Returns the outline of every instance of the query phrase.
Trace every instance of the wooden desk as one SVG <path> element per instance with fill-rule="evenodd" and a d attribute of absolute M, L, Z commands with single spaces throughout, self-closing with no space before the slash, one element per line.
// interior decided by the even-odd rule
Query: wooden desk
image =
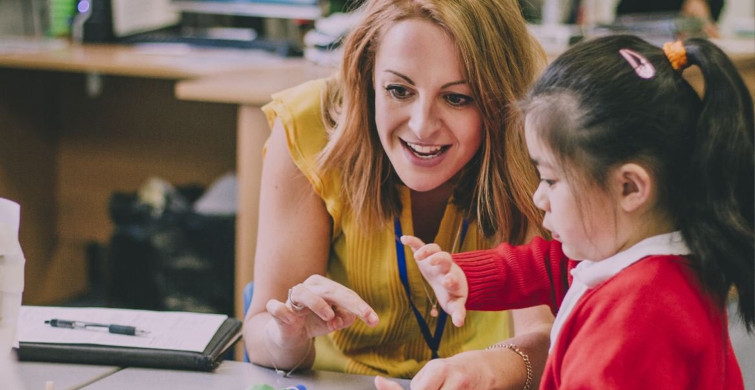
<path fill-rule="evenodd" d="M 363 389 L 374 389 L 374 377 L 339 373 L 324 371 L 313 371 L 297 373 L 288 378 L 281 377 L 272 370 L 251 364 L 233 361 L 224 361 L 213 373 L 137 368 L 127 368 L 82 388 L 84 390 L 114 390 L 127 389 L 158 390 L 175 388 L 184 390 L 225 389 L 248 389 L 255 385 L 267 384 L 280 389 L 302 383 L 308 389 L 348 390 Z M 409 380 L 397 380 L 405 389 L 409 388 Z"/>
<path fill-rule="evenodd" d="M 302 61 L 285 59 L 260 52 L 229 50 L 190 50 L 170 48 L 165 52 L 122 46 L 74 46 L 29 48 L 8 51 L 0 40 L 0 143 L 0 195 L 21 203 L 22 217 L 20 239 L 27 260 L 24 304 L 51 304 L 87 291 L 86 244 L 93 242 L 107 243 L 113 227 L 108 214 L 108 200 L 114 191 L 134 191 L 152 175 L 176 184 L 195 183 L 206 186 L 222 175 L 236 169 L 237 104 L 175 100 L 175 81 L 235 72 L 285 68 Z M 87 93 L 91 81 L 103 83 L 101 92 L 93 96 Z"/>
<path fill-rule="evenodd" d="M 22 362 L 18 364 L 20 378 L 27 390 L 42 390 L 46 381 L 54 380 L 55 390 L 80 389 L 91 390 L 103 390 L 136 389 L 147 390 L 180 389 L 184 390 L 229 389 L 244 390 L 258 384 L 268 384 L 278 388 L 302 384 L 309 389 L 350 390 L 359 389 L 374 389 L 374 377 L 323 371 L 309 371 L 297 373 L 287 378 L 281 377 L 272 370 L 251 364 L 234 361 L 224 361 L 214 372 L 196 372 L 190 371 L 140 368 L 122 368 L 105 366 Z M 409 388 L 409 380 L 395 380 L 405 388 Z"/>
<path fill-rule="evenodd" d="M 45 389 L 45 384 L 49 381 L 53 382 L 54 390 L 71 390 L 78 389 L 98 381 L 105 377 L 111 375 L 121 369 L 120 367 L 109 366 L 87 365 L 54 363 L 36 362 L 19 362 L 17 365 L 19 378 L 26 390 L 41 390 Z"/>

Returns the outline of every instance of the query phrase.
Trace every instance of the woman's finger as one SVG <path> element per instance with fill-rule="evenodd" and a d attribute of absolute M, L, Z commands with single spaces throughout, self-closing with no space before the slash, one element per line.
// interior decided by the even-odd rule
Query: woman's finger
<path fill-rule="evenodd" d="M 309 310 L 318 316 L 321 320 L 326 322 L 331 320 L 336 316 L 329 302 L 327 302 L 317 289 L 312 289 L 305 283 L 298 284 L 291 288 L 289 295 L 290 306 L 296 306 L 302 309 L 292 309 L 292 311 L 300 313 Z"/>
<path fill-rule="evenodd" d="M 377 314 L 371 306 L 352 290 L 334 281 L 319 275 L 313 275 L 306 280 L 302 285 L 313 296 L 319 298 L 318 307 L 311 309 L 319 314 L 318 310 L 322 310 L 323 313 L 332 313 L 334 316 L 333 306 L 351 313 L 358 317 L 369 326 L 376 326 L 379 320 Z M 332 320 L 332 316 L 327 318 L 320 316 L 325 321 Z M 304 299 L 318 300 L 310 297 Z M 326 308 L 320 305 L 326 305 Z"/>
<path fill-rule="evenodd" d="M 331 331 L 334 331 L 351 326 L 356 319 L 356 315 L 346 310 L 344 310 L 337 306 L 333 308 L 336 315 L 333 320 L 328 322 L 328 326 Z"/>
<path fill-rule="evenodd" d="M 274 299 L 270 299 L 266 304 L 266 309 L 269 314 L 277 321 L 282 324 L 287 325 L 294 325 L 298 320 L 298 316 L 289 309 L 286 304 Z"/>

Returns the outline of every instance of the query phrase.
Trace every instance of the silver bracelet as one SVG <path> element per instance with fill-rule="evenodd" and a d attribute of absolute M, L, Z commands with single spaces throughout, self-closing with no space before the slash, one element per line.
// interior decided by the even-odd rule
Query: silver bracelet
<path fill-rule="evenodd" d="M 522 358 L 525 364 L 526 372 L 526 379 L 522 390 L 530 390 L 532 385 L 533 377 L 533 371 L 531 363 L 529 358 L 527 354 L 517 347 L 516 345 L 507 343 L 498 343 L 487 347 L 487 350 L 499 348 L 503 348 L 508 349 L 517 354 Z"/>
<path fill-rule="evenodd" d="M 283 377 L 290 377 L 291 374 L 305 361 L 311 350 L 314 342 L 313 340 L 310 340 L 306 351 L 304 355 L 300 361 L 287 372 L 283 370 L 278 368 L 275 362 L 273 355 L 268 348 L 267 344 L 269 339 L 265 338 L 263 341 L 263 345 L 266 351 L 270 357 L 270 361 L 272 364 L 275 372 L 279 375 Z"/>

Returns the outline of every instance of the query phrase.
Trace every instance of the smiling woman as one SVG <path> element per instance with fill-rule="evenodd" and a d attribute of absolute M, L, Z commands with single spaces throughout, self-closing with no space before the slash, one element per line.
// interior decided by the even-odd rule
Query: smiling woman
<path fill-rule="evenodd" d="M 485 347 L 517 334 L 513 340 L 537 370 L 544 364 L 551 317 L 546 309 L 535 308 L 512 313 L 471 313 L 463 327 L 445 326 L 446 316 L 433 308 L 436 298 L 429 294 L 410 252 L 395 239 L 403 233 L 416 235 L 452 251 L 488 248 L 502 240 L 521 244 L 538 233 L 540 215 L 528 195 L 536 188 L 536 174 L 527 157 L 520 118 L 511 103 L 522 96 L 545 60 L 542 50 L 528 33 L 516 1 L 484 0 L 463 3 L 456 0 L 370 0 L 359 11 L 364 16 L 344 43 L 344 57 L 339 73 L 331 79 L 313 81 L 275 95 L 264 109 L 272 127 L 263 169 L 258 245 L 255 260 L 255 293 L 245 321 L 245 342 L 251 361 L 273 368 L 312 367 L 364 374 L 412 377 L 432 358 L 443 357 L 422 372 L 446 379 L 446 385 L 521 387 L 527 374 L 521 355 L 505 350 L 482 351 Z M 466 356 L 489 356 L 487 368 Z M 443 364 L 460 365 L 460 370 L 442 370 Z M 492 372 L 510 372 L 504 379 Z"/>
<path fill-rule="evenodd" d="M 449 181 L 472 159 L 479 149 L 482 137 L 481 116 L 472 96 L 472 91 L 464 76 L 453 40 L 444 30 L 432 23 L 418 19 L 410 19 L 398 23 L 384 35 L 375 59 L 375 123 L 381 143 L 393 168 L 403 183 L 412 190 L 422 192 L 432 190 Z"/>

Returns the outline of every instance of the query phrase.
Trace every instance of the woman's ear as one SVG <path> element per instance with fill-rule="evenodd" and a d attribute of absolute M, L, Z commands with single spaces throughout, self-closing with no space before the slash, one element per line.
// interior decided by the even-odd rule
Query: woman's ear
<path fill-rule="evenodd" d="M 619 186 L 619 203 L 621 208 L 626 212 L 632 212 L 649 205 L 652 200 L 654 189 L 654 183 L 650 174 L 643 166 L 632 163 L 621 165 L 616 172 L 616 182 Z"/>

